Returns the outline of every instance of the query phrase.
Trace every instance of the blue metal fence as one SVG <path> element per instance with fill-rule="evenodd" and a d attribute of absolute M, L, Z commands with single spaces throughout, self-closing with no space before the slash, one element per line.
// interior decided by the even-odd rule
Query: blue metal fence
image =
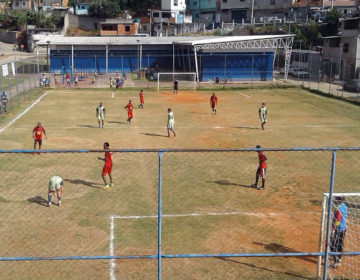
<path fill-rule="evenodd" d="M 156 259 L 158 263 L 158 279 L 162 278 L 162 259 L 191 258 L 231 258 L 235 257 L 244 258 L 292 257 L 303 257 L 312 256 L 310 257 L 320 256 L 324 257 L 324 261 L 323 280 L 327 279 L 329 261 L 329 257 L 334 255 L 353 256 L 360 256 L 360 251 L 344 252 L 330 252 L 329 245 L 331 226 L 332 202 L 333 198 L 336 163 L 336 156 L 338 151 L 360 151 L 360 147 L 338 148 L 324 147 L 326 148 L 282 148 L 256 149 L 252 148 L 236 149 L 114 149 L 109 151 L 116 153 L 158 153 L 158 211 L 157 215 L 158 223 L 157 255 L 140 255 L 88 256 L 75 256 L 45 257 L 0 257 L 0 262 L 25 261 L 38 261 L 83 260 L 93 260 L 140 259 Z M 308 152 L 312 151 L 325 152 L 332 152 L 331 171 L 331 176 L 329 180 L 329 198 L 327 211 L 326 244 L 324 252 L 307 252 L 273 253 L 232 253 L 210 254 L 162 254 L 162 220 L 163 216 L 162 209 L 162 187 L 163 175 L 162 170 L 164 153 L 200 153 L 207 152 L 211 153 L 232 152 L 259 152 L 257 151 L 274 152 Z M 0 150 L 0 155 L 5 154 L 31 154 L 40 152 L 44 154 L 83 153 L 95 153 L 104 152 L 104 150 L 92 150 L 85 149 L 81 150 Z"/>

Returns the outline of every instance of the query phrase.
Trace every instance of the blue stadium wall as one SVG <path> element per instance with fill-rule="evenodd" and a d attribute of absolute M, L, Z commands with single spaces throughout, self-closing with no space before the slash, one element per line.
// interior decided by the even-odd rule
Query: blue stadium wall
<path fill-rule="evenodd" d="M 200 52 L 198 55 L 199 75 L 201 81 L 209 81 L 217 77 L 235 80 L 272 80 L 273 76 L 273 70 L 274 52 L 248 52 L 234 53 Z M 84 71 L 91 72 L 106 73 L 106 55 L 105 50 L 74 50 L 74 67 L 77 72 Z M 142 59 L 142 68 L 148 68 L 152 71 L 173 72 L 173 63 L 172 48 L 167 47 L 163 48 L 147 50 L 144 45 Z M 108 57 L 108 73 L 114 73 L 118 71 L 123 72 L 132 72 L 138 70 L 139 61 L 137 48 L 126 50 L 109 50 Z M 50 60 L 51 72 L 58 72 L 62 73 L 71 72 L 71 50 L 50 50 Z M 195 61 L 193 51 L 186 48 L 180 48 L 175 50 L 175 63 L 174 67 L 176 72 L 195 72 Z"/>

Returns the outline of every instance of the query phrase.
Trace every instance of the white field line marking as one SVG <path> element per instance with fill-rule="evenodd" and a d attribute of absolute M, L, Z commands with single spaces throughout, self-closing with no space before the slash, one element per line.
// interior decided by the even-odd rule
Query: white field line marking
<path fill-rule="evenodd" d="M 109 250 L 110 256 L 114 256 L 114 217 L 111 217 L 110 228 L 110 235 Z M 115 265 L 116 267 L 115 259 L 111 259 L 110 264 L 110 280 L 116 280 L 115 273 Z"/>
<path fill-rule="evenodd" d="M 246 97 L 247 98 L 252 98 L 250 96 L 240 92 L 239 94 L 240 94 Z"/>
<path fill-rule="evenodd" d="M 4 132 L 3 131 L 14 123 L 25 114 L 32 108 L 44 97 L 49 93 L 47 92 L 42 95 L 33 103 L 28 107 L 20 114 L 10 122 L 4 127 L 0 129 L 0 133 Z"/>
<path fill-rule="evenodd" d="M 266 214 L 261 213 L 247 212 L 210 212 L 208 213 L 199 213 L 179 214 L 163 214 L 162 217 L 182 217 L 211 216 L 218 216 L 235 215 L 239 215 L 258 216 L 275 216 L 278 214 L 270 212 Z M 153 218 L 157 218 L 158 216 L 157 215 L 137 216 L 124 216 L 114 215 L 110 217 L 113 219 L 140 219 Z"/>
<path fill-rule="evenodd" d="M 315 124 L 313 125 L 266 125 L 266 128 L 315 128 L 338 127 L 354 127 L 358 125 L 353 124 L 329 124 L 319 125 Z M 176 126 L 176 128 L 183 129 L 221 129 L 242 128 L 257 128 L 261 126 L 241 125 L 237 124 L 233 126 Z M 130 125 L 118 126 L 109 126 L 105 125 L 105 129 L 166 129 L 166 126 L 161 127 L 151 126 L 134 126 Z M 93 127 L 70 126 L 66 127 L 61 127 L 62 129 L 94 129 L 99 128 L 94 125 Z M 29 129 L 24 127 L 18 127 L 15 129 Z M 52 128 L 49 125 L 48 128 Z M 60 127 L 57 127 L 58 130 Z"/>

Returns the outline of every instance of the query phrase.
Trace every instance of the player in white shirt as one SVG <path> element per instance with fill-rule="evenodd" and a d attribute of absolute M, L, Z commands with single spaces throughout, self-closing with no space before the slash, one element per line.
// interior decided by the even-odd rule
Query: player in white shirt
<path fill-rule="evenodd" d="M 105 111 L 105 107 L 103 105 L 101 101 L 99 105 L 96 109 L 96 115 L 98 120 L 99 128 L 101 127 L 104 128 Z"/>
<path fill-rule="evenodd" d="M 265 107 L 265 103 L 262 103 L 262 105 L 259 109 L 259 117 L 261 121 L 261 126 L 263 131 L 264 129 L 264 125 L 266 124 L 267 120 L 267 108 Z"/>
<path fill-rule="evenodd" d="M 176 136 L 176 134 L 174 128 L 174 113 L 173 113 L 171 108 L 168 108 L 168 120 L 167 125 L 168 137 L 170 137 L 170 130 L 174 135 L 175 138 Z"/>

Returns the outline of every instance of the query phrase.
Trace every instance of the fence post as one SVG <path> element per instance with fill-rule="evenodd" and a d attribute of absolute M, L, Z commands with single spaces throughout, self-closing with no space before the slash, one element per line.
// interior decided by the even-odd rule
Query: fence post
<path fill-rule="evenodd" d="M 158 154 L 159 158 L 159 162 L 158 179 L 158 280 L 161 280 L 161 276 L 162 272 L 161 267 L 162 260 L 161 251 L 161 245 L 162 225 L 162 155 L 164 154 L 160 151 Z"/>
<path fill-rule="evenodd" d="M 18 68 L 17 62 L 15 59 L 14 66 L 15 70 L 16 84 L 16 94 L 17 102 L 17 106 L 19 106 L 19 97 L 18 82 L 18 71 L 17 66 Z"/>
<path fill-rule="evenodd" d="M 332 72 L 333 58 L 331 58 L 330 68 L 329 83 L 329 94 L 331 94 L 331 86 Z"/>
<path fill-rule="evenodd" d="M 12 96 L 11 85 L 10 70 L 7 72 L 9 72 L 8 75 L 9 91 L 9 106 L 11 112 L 12 109 Z"/>
<path fill-rule="evenodd" d="M 31 88 L 31 74 L 30 76 L 31 72 L 31 67 L 30 69 L 31 66 L 29 62 L 28 67 L 28 73 L 29 81 L 28 79 L 29 85 L 29 91 Z M 29 92 L 30 94 L 30 91 Z"/>
<path fill-rule="evenodd" d="M 328 202 L 327 222 L 326 233 L 325 253 L 324 260 L 324 269 L 323 280 L 327 279 L 328 262 L 329 254 L 329 241 L 330 233 L 329 235 L 330 230 L 331 216 L 332 208 L 332 204 L 334 185 L 335 172 L 336 164 L 336 151 L 335 149 L 332 153 L 332 160 L 331 173 L 330 186 Z"/>
<path fill-rule="evenodd" d="M 26 99 L 25 90 L 25 77 L 24 70 L 25 72 L 24 68 L 25 68 L 24 60 L 22 60 L 22 73 L 23 81 L 22 79 L 23 88 L 23 92 L 24 104 Z"/>

